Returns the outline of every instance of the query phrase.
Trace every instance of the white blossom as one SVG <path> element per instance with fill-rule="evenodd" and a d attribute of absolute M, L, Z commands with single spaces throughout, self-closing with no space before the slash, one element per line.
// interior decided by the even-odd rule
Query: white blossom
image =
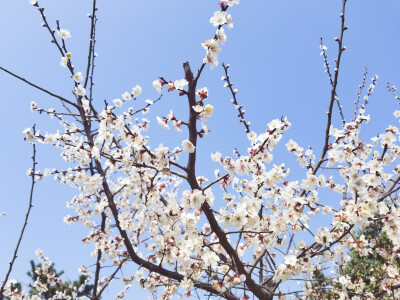
<path fill-rule="evenodd" d="M 86 95 L 86 90 L 82 85 L 78 85 L 78 86 L 74 88 L 74 93 L 78 96 L 82 96 L 82 97 Z"/>
<path fill-rule="evenodd" d="M 182 143 L 183 151 L 191 153 L 194 153 L 195 149 L 195 147 L 189 140 L 186 140 L 182 141 Z"/>
<path fill-rule="evenodd" d="M 181 80 L 176 80 L 174 83 L 175 89 L 182 90 L 183 90 L 183 89 L 187 84 L 188 86 L 188 81 L 185 79 L 179 79 Z"/>
<path fill-rule="evenodd" d="M 116 107 L 121 107 L 123 104 L 123 102 L 119 99 L 114 99 L 113 102 Z"/>
<path fill-rule="evenodd" d="M 215 13 L 214 11 L 214 16 L 210 18 L 210 23 L 211 23 L 215 26 L 217 26 L 222 25 L 227 23 L 227 13 L 224 11 L 216 11 Z"/>
<path fill-rule="evenodd" d="M 70 32 L 66 29 L 59 29 L 61 30 L 57 30 L 57 35 L 63 39 L 64 40 L 71 37 L 71 36 Z"/>
<path fill-rule="evenodd" d="M 284 261 L 286 262 L 284 263 L 291 266 L 295 266 L 297 262 L 297 259 L 295 255 L 288 255 L 290 256 L 285 256 Z"/>
<path fill-rule="evenodd" d="M 161 92 L 163 84 L 161 80 L 154 80 L 153 83 L 153 87 L 158 91 L 156 92 Z"/>
<path fill-rule="evenodd" d="M 137 98 L 142 92 L 142 88 L 138 85 L 137 85 L 133 88 L 132 89 L 132 94 L 134 98 Z"/>
<path fill-rule="evenodd" d="M 78 72 L 74 74 L 73 77 L 74 81 L 78 83 L 82 81 L 83 79 L 82 73 L 80 72 Z"/>

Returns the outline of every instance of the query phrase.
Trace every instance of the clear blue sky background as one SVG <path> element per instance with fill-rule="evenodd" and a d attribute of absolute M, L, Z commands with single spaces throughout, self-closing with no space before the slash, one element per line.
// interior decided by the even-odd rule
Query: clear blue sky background
<path fill-rule="evenodd" d="M 295 164 L 295 159 L 286 153 L 284 141 L 290 138 L 297 140 L 304 148 L 310 145 L 319 153 L 325 127 L 330 88 L 319 47 L 319 37 L 324 36 L 332 66 L 337 50 L 333 37 L 339 35 L 341 0 L 286 0 L 282 1 L 260 0 L 244 1 L 231 9 L 235 28 L 226 31 L 229 38 L 220 55 L 220 62 L 229 62 L 231 79 L 239 90 L 238 99 L 245 106 L 247 119 L 252 122 L 252 129 L 261 133 L 271 119 L 287 116 L 292 123 L 292 128 L 276 152 L 276 163 L 289 160 L 289 164 Z M 143 94 L 135 104 L 139 109 L 146 98 L 153 99 L 159 96 L 152 87 L 152 81 L 160 76 L 173 80 L 183 78 L 182 62 L 188 60 L 195 71 L 199 67 L 205 54 L 199 44 L 214 35 L 215 28 L 208 22 L 214 11 L 218 9 L 217 0 L 190 1 L 184 0 L 153 0 L 141 1 L 116 0 L 112 1 L 98 1 L 97 53 L 94 97 L 100 108 L 105 98 L 110 101 L 139 83 L 143 88 Z M 345 35 L 344 44 L 348 47 L 344 53 L 338 93 L 348 120 L 352 116 L 355 97 L 365 66 L 369 69 L 368 81 L 375 73 L 381 77 L 368 109 L 373 118 L 367 129 L 371 138 L 394 121 L 391 111 L 398 106 L 385 88 L 386 81 L 399 85 L 400 55 L 399 22 L 400 2 L 396 0 L 348 0 L 347 23 L 350 28 Z M 31 145 L 23 141 L 22 130 L 36 123 L 41 132 L 53 132 L 59 128 L 56 120 L 30 112 L 29 103 L 34 100 L 43 108 L 60 108 L 57 101 L 0 71 L 0 133 L 3 138 L 1 150 L 0 211 L 6 212 L 7 216 L 0 217 L 0 278 L 3 278 L 25 214 L 29 194 L 30 180 L 25 174 L 30 166 Z M 25 0 L 1 0 L 0 5 L 0 65 L 58 94 L 71 98 L 72 83 L 66 70 L 59 65 L 60 57 L 42 23 L 39 13 Z M 56 264 L 57 268 L 65 270 L 68 278 L 76 279 L 78 267 L 83 264 L 90 265 L 93 261 L 89 255 L 94 245 L 85 246 L 80 241 L 87 233 L 81 225 L 66 226 L 62 220 L 65 215 L 73 213 L 65 208 L 65 202 L 71 199 L 75 191 L 48 178 L 36 185 L 34 200 L 35 204 L 18 259 L 11 277 L 26 280 L 25 274 L 36 249 L 40 247 Z M 211 72 L 207 66 L 199 85 L 209 87 L 210 96 L 207 100 L 215 107 L 215 113 L 208 123 L 212 132 L 198 144 L 199 160 L 204 160 L 197 172 L 211 179 L 215 166 L 209 158 L 209 154 L 218 150 L 228 156 L 236 146 L 243 154 L 249 145 L 230 102 L 231 96 L 219 80 L 224 71 L 219 67 Z M 42 0 L 49 23 L 55 27 L 55 20 L 60 19 L 61 27 L 71 30 L 72 38 L 66 41 L 76 69 L 84 72 L 88 48 L 89 20 L 86 16 L 91 10 L 91 0 Z M 161 131 L 154 117 L 166 115 L 172 107 L 179 117 L 186 119 L 187 109 L 185 99 L 169 93 L 154 106 L 146 117 L 152 120 L 151 145 L 156 146 L 160 143 L 173 147 L 179 144 L 187 135 Z M 39 168 L 65 168 L 56 148 L 38 146 Z M 112 299 L 120 287 L 109 290 L 103 299 Z M 141 289 L 135 286 L 131 289 L 129 299 Z"/>

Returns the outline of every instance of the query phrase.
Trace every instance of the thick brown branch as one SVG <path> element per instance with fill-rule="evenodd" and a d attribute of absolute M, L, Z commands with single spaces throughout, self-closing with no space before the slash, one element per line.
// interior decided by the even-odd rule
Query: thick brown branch
<path fill-rule="evenodd" d="M 121 228 L 118 216 L 120 216 L 114 200 L 114 196 L 108 184 L 106 174 L 100 162 L 95 159 L 95 168 L 98 174 L 102 176 L 103 180 L 102 187 L 107 198 L 109 207 L 111 211 L 116 224 L 115 225 L 119 232 L 123 240 L 128 253 L 133 262 L 147 269 L 151 272 L 154 272 L 180 282 L 184 279 L 184 276 L 176 272 L 168 270 L 159 265 L 156 265 L 139 257 L 134 249 L 127 232 Z M 220 295 L 229 300 L 239 300 L 239 298 L 235 296 L 228 291 L 222 294 L 215 289 L 209 284 L 194 280 L 194 286 L 216 295 Z M 94 146 L 94 139 L 91 131 L 90 124 L 86 119 L 82 106 L 81 99 L 77 96 L 77 102 L 80 109 L 79 109 L 84 126 L 85 134 L 89 145 Z"/>
<path fill-rule="evenodd" d="M 260 299 L 268 299 L 268 294 L 260 286 L 256 284 L 249 273 L 247 273 L 243 263 L 235 250 L 229 242 L 224 231 L 220 227 L 213 213 L 211 208 L 207 202 L 205 201 L 201 207 L 210 225 L 211 229 L 217 236 L 221 245 L 234 263 L 236 271 L 237 272 L 246 276 L 246 284 L 251 291 Z M 183 65 L 186 80 L 189 82 L 189 86 L 187 96 L 189 104 L 189 119 L 188 123 L 189 135 L 189 141 L 196 146 L 197 142 L 197 131 L 196 126 L 197 118 L 197 114 L 192 107 L 196 105 L 195 93 L 196 87 L 196 81 L 193 76 L 189 63 L 185 62 Z M 187 167 L 187 179 L 189 184 L 193 190 L 195 189 L 202 190 L 197 181 L 195 173 L 196 149 L 192 154 L 190 152 Z"/>
<path fill-rule="evenodd" d="M 151 272 L 154 272 L 172 279 L 176 280 L 180 282 L 184 279 L 184 276 L 176 272 L 171 271 L 164 268 L 159 265 L 156 265 L 139 257 L 135 251 L 131 243 L 128 235 L 126 231 L 122 230 L 118 219 L 118 211 L 113 200 L 113 197 L 106 180 L 104 178 L 103 183 L 103 187 L 108 200 L 109 206 L 111 210 L 116 223 L 116 226 L 120 233 L 123 239 L 125 246 L 130 257 L 135 263 L 147 269 Z M 219 295 L 221 294 L 210 285 L 199 281 L 194 281 L 194 286 L 202 289 L 214 294 Z M 228 292 L 226 292 L 221 295 L 224 297 L 231 300 L 236 300 L 240 299 Z M 99 162 L 96 162 L 96 168 L 99 173 L 105 178 L 105 174 Z"/>

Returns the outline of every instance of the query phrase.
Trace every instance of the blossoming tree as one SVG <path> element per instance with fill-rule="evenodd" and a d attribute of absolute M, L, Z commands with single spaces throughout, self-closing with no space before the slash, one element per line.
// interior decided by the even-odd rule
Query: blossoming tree
<path fill-rule="evenodd" d="M 152 147 L 145 133 L 149 127 L 149 119 L 136 119 L 137 113 L 146 112 L 162 98 L 153 101 L 147 100 L 142 108 L 127 108 L 124 113 L 119 112 L 142 94 L 139 84 L 116 100 L 100 102 L 92 95 L 96 43 L 97 5 L 95 0 L 89 17 L 91 21 L 88 61 L 86 70 L 75 70 L 68 47 L 70 32 L 59 25 L 53 30 L 37 0 L 29 0 L 37 8 L 57 50 L 61 56 L 61 64 L 71 75 L 75 99 L 67 99 L 39 87 L 4 68 L 0 69 L 58 99 L 64 107 L 64 111 L 43 108 L 35 102 L 30 103 L 31 110 L 59 119 L 63 128 L 60 132 L 43 134 L 34 127 L 24 130 L 25 139 L 34 146 L 39 143 L 56 146 L 70 166 L 67 170 L 46 169 L 42 172 L 36 169 L 35 151 L 33 157 L 33 167 L 27 172 L 32 178 L 32 186 L 43 177 L 54 175 L 62 182 L 76 189 L 78 194 L 66 205 L 75 212 L 65 217 L 65 223 L 80 223 L 89 229 L 83 242 L 95 245 L 96 262 L 92 268 L 81 266 L 80 273 L 92 275 L 90 295 L 82 295 L 78 288 L 60 289 L 54 299 L 99 298 L 119 271 L 129 265 L 137 265 L 137 272 L 120 277 L 127 288 L 116 296 L 121 299 L 134 282 L 162 299 L 211 296 L 229 299 L 284 299 L 290 295 L 318 299 L 324 294 L 313 282 L 313 273 L 326 267 L 337 271 L 331 279 L 331 296 L 340 299 L 400 299 L 398 255 L 400 247 L 398 198 L 396 194 L 400 187 L 398 128 L 389 125 L 385 132 L 367 141 L 360 139 L 360 129 L 369 119 L 365 108 L 377 82 L 376 75 L 369 86 L 366 82 L 366 73 L 355 103 L 354 116 L 351 121 L 345 122 L 337 94 L 341 60 L 345 48 L 343 41 L 347 28 L 345 15 L 347 0 L 343 0 L 340 18 L 340 36 L 336 38 L 338 49 L 334 67 L 329 64 L 325 47 L 321 41 L 321 49 L 331 86 L 322 151 L 317 155 L 310 149 L 305 150 L 294 140 L 287 140 L 286 147 L 297 159 L 304 172 L 302 178 L 289 179 L 290 169 L 286 164 L 274 165 L 273 151 L 292 124 L 284 117 L 270 121 L 264 132 L 258 133 L 252 131 L 229 75 L 229 65 L 221 64 L 224 72 L 222 80 L 232 97 L 232 103 L 248 137 L 248 151 L 244 154 L 236 153 L 235 157 L 225 157 L 217 151 L 210 156 L 223 170 L 215 170 L 215 179 L 209 181 L 197 171 L 196 165 L 209 163 L 197 160 L 197 151 L 201 146 L 201 139 L 210 132 L 205 122 L 213 116 L 213 106 L 207 101 L 208 89 L 198 84 L 207 65 L 212 69 L 219 65 L 218 55 L 227 38 L 224 30 L 233 28 L 232 13 L 240 0 L 221 0 L 218 10 L 209 19 L 216 30 L 215 35 L 201 44 L 206 54 L 198 71 L 193 71 L 189 62 L 183 63 L 183 78 L 170 80 L 161 77 L 152 82 L 155 90 L 174 93 L 187 99 L 188 116 L 176 116 L 173 111 L 156 119 L 165 130 L 171 127 L 183 134 L 182 143 L 173 149 L 164 146 Z M 38 249 L 36 253 L 42 264 L 35 270 L 40 277 L 47 276 L 47 283 L 35 282 L 36 295 L 27 295 L 9 278 L 29 215 L 30 205 L 21 235 L 0 292 L 0 299 L 40 299 L 51 285 L 61 285 L 61 281 L 51 269 L 51 261 Z M 373 293 L 366 290 L 362 278 L 355 279 L 342 272 L 348 260 L 347 249 L 359 252 L 362 257 L 377 251 L 385 261 L 378 291 Z M 390 240 L 392 248 L 381 251 L 373 241 L 362 236 L 356 239 L 354 233 L 360 228 L 365 228 L 378 221 L 383 223 L 382 229 Z M 312 228 L 307 224 L 321 213 L 330 217 L 330 227 Z M 318 197 L 325 190 L 334 191 L 338 200 L 337 207 L 328 206 Z M 102 279 L 105 263 L 111 261 L 115 272 Z M 305 279 L 300 287 L 288 284 L 289 279 Z M 335 125 L 332 120 L 336 109 L 343 122 Z M 395 86 L 389 89 L 397 99 Z M 399 117 L 400 111 L 395 111 L 394 116 Z"/>

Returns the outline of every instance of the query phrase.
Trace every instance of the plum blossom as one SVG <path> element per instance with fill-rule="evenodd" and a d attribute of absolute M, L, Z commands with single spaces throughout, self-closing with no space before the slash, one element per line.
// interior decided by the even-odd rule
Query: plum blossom
<path fill-rule="evenodd" d="M 185 79 L 179 79 L 181 80 L 176 80 L 174 83 L 174 85 L 175 89 L 182 90 L 183 90 L 183 89 L 187 84 L 188 86 L 188 81 Z"/>
<path fill-rule="evenodd" d="M 399 269 L 390 262 L 390 257 L 400 245 L 400 212 L 398 208 L 396 194 L 400 180 L 400 165 L 397 161 L 400 157 L 399 130 L 394 126 L 387 126 L 384 132 L 370 140 L 363 140 L 360 134 L 362 125 L 369 120 L 363 105 L 352 121 L 338 128 L 330 127 L 324 152 L 319 162 L 312 148 L 302 147 L 295 141 L 286 138 L 285 133 L 292 124 L 284 117 L 270 121 L 265 128 L 258 132 L 246 128 L 247 140 L 228 157 L 217 151 L 210 158 L 218 167 L 210 172 L 216 177 L 209 181 L 205 178 L 195 144 L 200 146 L 200 138 L 208 139 L 209 128 L 204 124 L 214 113 L 214 106 L 208 103 L 209 90 L 205 87 L 200 88 L 191 82 L 192 89 L 184 90 L 188 84 L 186 78 L 167 82 L 163 79 L 153 80 L 153 86 L 158 93 L 166 83 L 168 91 L 178 90 L 180 95 L 188 94 L 190 99 L 190 122 L 179 112 L 170 111 L 166 116 L 156 118 L 158 124 L 165 129 L 172 127 L 184 135 L 182 145 L 165 146 L 147 136 L 150 120 L 138 117 L 136 113 L 141 110 L 145 113 L 154 102 L 146 98 L 142 107 L 131 107 L 121 114 L 119 109 L 126 101 L 137 98 L 143 91 L 139 84 L 98 111 L 91 110 L 91 104 L 82 85 L 83 77 L 81 72 L 75 72 L 70 63 L 71 53 L 66 53 L 60 64 L 73 70 L 78 107 L 86 112 L 85 119 L 76 114 L 67 117 L 53 109 L 43 110 L 33 101 L 29 107 L 34 111 L 59 118 L 62 129 L 52 133 L 41 133 L 28 128 L 23 133 L 28 142 L 50 144 L 60 149 L 62 158 L 70 164 L 65 170 L 47 169 L 42 172 L 30 168 L 26 174 L 37 180 L 52 175 L 58 181 L 76 188 L 78 192 L 66 205 L 74 211 L 63 219 L 68 224 L 79 222 L 89 229 L 82 242 L 94 245 L 93 257 L 103 253 L 99 262 L 102 267 L 108 263 L 116 267 L 129 262 L 132 249 L 126 249 L 127 238 L 137 258 L 146 261 L 135 274 L 120 278 L 127 289 L 134 279 L 144 288 L 154 293 L 164 288 L 162 298 L 173 299 L 178 291 L 184 290 L 182 297 L 192 295 L 192 288 L 204 285 L 221 293 L 234 291 L 238 298 L 248 299 L 247 295 L 241 295 L 249 275 L 254 279 L 259 274 L 241 274 L 240 265 L 246 270 L 256 267 L 249 264 L 262 254 L 273 265 L 267 266 L 265 290 L 272 284 L 293 278 L 309 276 L 326 262 L 330 265 L 342 258 L 345 265 L 348 261 L 347 248 L 357 250 L 363 257 L 375 251 L 386 261 L 384 269 L 386 276 L 382 286 L 389 287 L 399 279 Z M 215 36 L 201 44 L 207 55 L 203 61 L 213 67 L 218 64 L 218 56 L 227 38 L 224 27 L 233 28 L 232 17 L 226 11 L 214 12 L 210 22 L 217 28 Z M 394 245 L 394 249 L 375 249 L 374 242 L 363 237 L 354 240 L 355 229 L 370 226 L 376 220 L 382 221 L 383 230 Z M 304 169 L 291 173 L 288 163 L 274 161 L 274 150 L 285 139 L 287 149 Z M 349 277 L 338 275 L 332 281 L 332 289 L 342 297 L 336 286 L 345 284 L 350 294 L 365 295 L 364 283 L 359 280 L 352 282 Z M 40 252 L 43 265 L 39 270 L 53 285 L 58 279 L 48 272 L 50 265 Z M 173 280 L 150 269 L 152 265 L 157 270 L 165 268 L 180 275 Z M 224 10 L 239 3 L 239 0 L 221 0 L 220 7 Z M 314 290 L 304 283 L 305 296 L 317 298 Z M 315 215 L 322 224 L 316 232 L 310 228 Z M 367 101 L 376 84 L 375 76 L 365 95 Z M 33 286 L 39 291 L 46 291 L 46 285 L 38 282 Z M 92 268 L 82 266 L 79 271 L 83 274 L 91 274 Z M 70 37 L 69 31 L 60 31 L 56 33 L 64 39 Z M 335 201 L 325 198 L 325 191 L 337 196 Z M 229 74 L 222 77 L 226 87 L 230 87 Z M 299 240 L 307 231 L 313 234 L 305 241 Z M 110 277 L 99 280 L 99 286 L 109 283 Z M 243 109 L 236 99 L 232 101 L 236 109 Z M 276 286 L 278 299 L 284 297 Z M 196 169 L 190 165 L 196 158 Z M 400 118 L 400 110 L 393 115 Z M 117 297 L 124 297 L 125 290 Z"/>
<path fill-rule="evenodd" d="M 116 107 L 121 107 L 123 104 L 123 102 L 119 99 L 114 99 L 113 102 Z"/>
<path fill-rule="evenodd" d="M 173 82 L 171 81 L 169 81 L 167 85 L 168 92 L 170 92 L 174 90 L 175 88 L 175 86 Z"/>
<path fill-rule="evenodd" d="M 84 97 L 86 94 L 86 90 L 83 86 L 79 84 L 78 86 L 74 88 L 74 93 L 78 96 Z"/>
<path fill-rule="evenodd" d="M 182 143 L 183 151 L 191 153 L 194 153 L 195 151 L 195 147 L 190 141 L 186 139 L 187 140 L 183 140 Z"/>
<path fill-rule="evenodd" d="M 216 34 L 217 40 L 221 43 L 219 44 L 224 45 L 227 39 L 227 37 L 223 28 L 222 26 L 221 28 L 217 29 Z"/>
<path fill-rule="evenodd" d="M 325 227 L 323 228 L 318 229 L 317 233 L 315 237 L 315 241 L 320 244 L 324 246 L 328 246 L 333 240 L 332 234 L 331 233 L 328 228 Z"/>
<path fill-rule="evenodd" d="M 132 99 L 132 95 L 128 92 L 126 92 L 121 95 L 123 99 L 123 100 L 127 101 Z"/>
<path fill-rule="evenodd" d="M 66 57 L 62 57 L 60 63 L 60 64 L 62 67 L 66 67 L 68 63 L 68 58 Z"/>
<path fill-rule="evenodd" d="M 231 15 L 229 14 L 227 14 L 226 19 L 226 25 L 228 29 L 232 29 L 233 27 L 233 20 Z"/>
<path fill-rule="evenodd" d="M 207 135 L 210 131 L 207 125 L 206 125 L 202 123 L 201 126 L 202 124 L 202 131 L 204 135 Z"/>
<path fill-rule="evenodd" d="M 83 79 L 82 72 L 78 72 L 74 74 L 73 77 L 74 81 L 78 83 L 82 81 Z"/>
<path fill-rule="evenodd" d="M 307 174 L 307 178 L 303 180 L 301 185 L 304 190 L 308 191 L 313 189 L 318 183 L 318 179 L 315 175 L 309 174 Z"/>
<path fill-rule="evenodd" d="M 217 58 L 218 53 L 221 51 L 220 45 L 219 45 L 218 41 L 214 39 L 209 39 L 211 40 L 206 40 L 206 41 L 202 43 L 202 47 L 206 50 L 207 50 L 207 54 L 213 56 Z"/>
<path fill-rule="evenodd" d="M 240 2 L 240 0 L 223 0 L 223 2 L 227 4 L 229 6 L 234 6 L 232 5 L 236 4 L 238 5 Z"/>
<path fill-rule="evenodd" d="M 198 89 L 196 93 L 200 99 L 201 100 L 205 100 L 208 96 L 209 95 L 208 92 L 209 94 L 207 87 L 203 87 L 205 88 Z"/>
<path fill-rule="evenodd" d="M 185 290 L 190 290 L 194 285 L 194 284 L 192 280 L 185 277 L 180 283 L 181 287 Z"/>
<path fill-rule="evenodd" d="M 214 11 L 214 16 L 210 18 L 210 23 L 211 23 L 215 26 L 217 26 L 222 25 L 227 23 L 227 12 L 223 11 L 216 11 L 215 13 Z"/>
<path fill-rule="evenodd" d="M 63 39 L 64 40 L 71 37 L 71 36 L 70 32 L 66 29 L 59 29 L 61 30 L 57 30 L 57 35 Z"/>
<path fill-rule="evenodd" d="M 132 94 L 133 98 L 137 98 L 142 92 L 142 90 L 141 86 L 137 85 L 133 88 L 132 89 Z"/>
<path fill-rule="evenodd" d="M 290 256 L 285 256 L 284 260 L 286 265 L 293 266 L 295 266 L 297 262 L 297 257 L 294 255 L 288 255 Z"/>
<path fill-rule="evenodd" d="M 218 57 L 217 57 L 213 55 L 209 52 L 207 52 L 206 56 L 203 60 L 204 65 L 205 64 L 209 63 L 210 65 L 210 69 L 213 70 L 217 65 L 218 67 Z"/>
<path fill-rule="evenodd" d="M 193 106 L 192 105 L 193 110 L 198 113 L 201 113 L 202 112 L 204 108 L 203 106 L 198 104 L 199 105 Z"/>
<path fill-rule="evenodd" d="M 154 80 L 153 83 L 153 87 L 158 91 L 156 92 L 161 92 L 163 84 L 164 83 L 160 80 Z"/>
<path fill-rule="evenodd" d="M 35 111 L 33 110 L 37 109 L 37 103 L 33 101 L 30 103 L 30 107 L 31 111 Z"/>
<path fill-rule="evenodd" d="M 164 119 L 164 120 L 157 116 L 157 118 L 158 124 L 164 128 L 169 130 L 170 128 L 167 123 L 168 123 L 168 121 Z"/>

